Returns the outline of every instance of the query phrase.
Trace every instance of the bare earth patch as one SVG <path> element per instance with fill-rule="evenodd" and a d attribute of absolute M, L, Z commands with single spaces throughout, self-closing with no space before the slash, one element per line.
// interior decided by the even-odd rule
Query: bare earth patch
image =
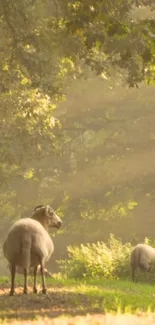
<path fill-rule="evenodd" d="M 16 288 L 16 294 L 12 297 L 8 296 L 9 292 L 9 288 L 4 288 L 0 290 L 0 315 L 1 319 L 34 319 L 34 321 L 36 317 L 57 317 L 63 314 L 72 315 L 85 314 L 93 310 L 91 307 L 91 303 L 88 298 L 84 294 L 76 293 L 70 288 L 67 289 L 62 286 L 53 286 L 52 288 L 48 288 L 48 295 L 43 295 L 41 291 L 37 295 L 32 292 L 32 288 L 30 286 L 28 295 L 23 295 L 23 288 L 21 287 Z"/>

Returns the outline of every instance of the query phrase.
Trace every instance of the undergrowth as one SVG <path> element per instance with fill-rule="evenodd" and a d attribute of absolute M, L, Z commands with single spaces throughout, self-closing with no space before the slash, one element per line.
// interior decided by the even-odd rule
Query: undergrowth
<path fill-rule="evenodd" d="M 83 244 L 76 246 L 68 246 L 68 258 L 64 260 L 57 261 L 63 274 L 67 277 L 80 278 L 95 278 L 104 276 L 104 278 L 111 279 L 125 278 L 129 279 L 131 271 L 130 266 L 130 255 L 133 248 L 130 242 L 122 243 L 121 239 L 116 239 L 113 234 L 111 234 L 107 243 L 102 242 L 102 241 L 90 244 L 91 243 Z M 143 242 L 155 247 L 155 241 L 146 237 Z M 151 272 L 155 272 L 155 267 L 153 267 Z"/>

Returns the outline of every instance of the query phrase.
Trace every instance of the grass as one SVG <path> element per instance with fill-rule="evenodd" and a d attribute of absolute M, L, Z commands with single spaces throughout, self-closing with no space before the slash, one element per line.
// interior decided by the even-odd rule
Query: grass
<path fill-rule="evenodd" d="M 32 293 L 32 287 L 33 279 L 29 277 L 29 291 L 28 295 L 22 295 L 22 288 L 23 280 L 22 276 L 18 276 L 16 280 L 16 293 L 14 297 L 8 297 L 10 283 L 10 279 L 6 277 L 0 278 L 0 320 L 6 324 L 7 320 L 33 320 L 34 322 L 39 319 L 50 318 L 64 317 L 65 315 L 71 317 L 79 315 L 98 315 L 111 314 L 111 318 L 115 313 L 138 314 L 142 315 L 144 313 L 148 314 L 155 311 L 155 284 L 137 283 L 133 283 L 129 281 L 97 279 L 98 280 L 78 280 L 78 281 L 71 279 L 47 279 L 48 294 L 43 296 L 41 292 L 37 295 Z M 38 287 L 41 291 L 41 279 L 38 276 Z M 94 324 L 100 324 L 98 319 Z"/>

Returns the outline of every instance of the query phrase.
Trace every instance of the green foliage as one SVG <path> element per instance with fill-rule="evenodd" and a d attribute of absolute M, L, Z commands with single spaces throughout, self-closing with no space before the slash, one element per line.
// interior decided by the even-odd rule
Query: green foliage
<path fill-rule="evenodd" d="M 151 246 L 155 248 L 155 239 L 149 237 L 145 237 L 144 242 L 146 244 Z"/>
<path fill-rule="evenodd" d="M 108 278 L 113 278 L 126 277 L 130 275 L 130 271 L 129 258 L 132 248 L 130 243 L 123 244 L 120 239 L 118 240 L 111 234 L 107 244 L 103 242 L 99 242 L 91 244 L 87 244 L 78 246 L 68 246 L 68 259 L 63 261 L 58 261 L 61 269 L 65 272 L 68 277 L 82 278 L 83 277 L 93 278 L 105 276 L 103 277 Z"/>
<path fill-rule="evenodd" d="M 103 276 L 110 279 L 117 278 L 126 278 L 130 277 L 131 273 L 130 262 L 130 254 L 133 248 L 133 246 L 129 243 L 123 244 L 120 239 L 116 239 L 114 235 L 111 233 L 107 245 L 103 242 L 91 243 L 93 244 L 88 243 L 84 245 L 82 244 L 79 246 L 68 246 L 68 259 L 64 260 L 58 261 L 58 264 L 60 264 L 60 268 L 68 277 L 79 278 L 99 278 Z M 146 237 L 143 242 L 155 248 L 155 240 Z M 147 279 L 152 278 L 152 274 L 155 270 L 155 265 L 152 264 L 152 273 L 147 275 Z M 145 278 L 143 272 L 138 272 L 139 279 Z"/>
<path fill-rule="evenodd" d="M 80 207 L 81 211 L 80 213 L 82 218 L 85 219 L 100 219 L 104 218 L 104 220 L 115 219 L 113 220 L 118 219 L 124 218 L 130 215 L 132 215 L 132 212 L 138 204 L 137 202 L 133 200 L 126 202 L 119 202 L 113 205 L 109 208 L 97 208 L 95 204 L 93 206 L 93 202 L 89 202 L 88 200 L 81 199 L 80 202 Z M 107 193 L 106 192 L 105 197 L 108 197 Z"/>
<path fill-rule="evenodd" d="M 150 95 L 143 96 L 143 89 L 130 97 L 125 88 L 119 92 L 112 91 L 112 79 L 115 86 L 125 81 L 130 86 L 134 86 L 143 80 L 154 84 L 155 59 L 154 24 L 153 11 L 150 19 L 141 18 L 141 9 L 135 1 L 112 0 L 105 2 L 101 0 L 75 1 L 58 0 L 54 1 L 32 0 L 18 1 L 0 0 L 0 104 L 0 201 L 1 205 L 0 218 L 14 220 L 22 216 L 31 214 L 33 206 L 39 203 L 52 203 L 65 220 L 64 230 L 68 243 L 74 240 L 80 242 L 84 233 L 86 241 L 91 242 L 100 239 L 106 222 L 107 228 L 106 234 L 115 229 L 121 232 L 120 226 L 124 227 L 124 220 L 132 226 L 136 209 L 139 209 L 137 214 L 139 218 L 144 193 L 151 192 L 148 202 L 154 195 L 148 180 L 145 181 L 146 167 L 136 170 L 135 166 L 143 166 L 141 156 L 130 169 L 130 158 L 142 149 L 146 148 L 154 136 L 154 89 L 152 99 Z M 58 104 L 59 100 L 64 100 L 70 86 L 71 99 L 66 103 Z M 107 276 L 113 270 L 102 260 Z M 105 251 L 105 261 L 110 251 L 100 245 L 96 249 Z M 147 8 L 148 3 L 152 7 L 152 1 L 139 1 Z M 138 132 L 145 129 L 149 125 L 148 132 Z M 96 267 L 102 272 L 99 261 Z M 143 116 L 148 118 L 143 126 Z M 3 238 L 4 231 L 2 227 L 1 234 Z M 133 16 L 138 10 L 138 17 Z M 137 179 L 142 181 L 137 186 Z M 134 229 L 140 230 L 134 224 Z M 101 77 L 96 77 L 93 72 Z"/>
<path fill-rule="evenodd" d="M 58 264 L 60 264 L 60 268 L 67 277 L 78 278 L 98 278 L 103 277 L 108 279 L 121 278 L 129 278 L 131 275 L 130 258 L 130 254 L 133 248 L 133 246 L 128 242 L 123 244 L 120 239 L 116 239 L 114 235 L 111 233 L 107 244 L 101 241 L 101 242 L 82 244 L 78 246 L 68 246 L 68 259 L 58 261 Z M 155 239 L 145 237 L 144 243 L 149 245 L 155 247 Z M 151 273 L 147 273 L 147 280 L 151 280 L 155 271 L 155 263 L 152 263 L 151 268 Z M 146 279 L 146 275 L 138 270 L 137 272 L 138 279 L 141 280 Z"/>

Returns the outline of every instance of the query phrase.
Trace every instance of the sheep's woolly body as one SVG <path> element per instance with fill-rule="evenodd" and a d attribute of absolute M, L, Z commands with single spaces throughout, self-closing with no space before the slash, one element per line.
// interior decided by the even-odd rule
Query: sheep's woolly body
<path fill-rule="evenodd" d="M 11 227 L 3 246 L 4 255 L 10 263 L 13 263 L 20 267 L 26 268 L 38 266 L 42 261 L 47 261 L 50 257 L 54 250 L 54 246 L 52 240 L 47 232 L 41 224 L 41 223 L 36 220 L 30 218 L 26 218 L 18 221 Z"/>
<path fill-rule="evenodd" d="M 144 244 L 139 244 L 137 245 L 136 245 L 131 254 L 131 265 L 135 267 L 139 267 L 144 266 L 144 268 L 148 269 L 149 265 L 149 264 L 151 261 L 155 261 L 155 248 L 152 247 L 148 245 Z"/>
<path fill-rule="evenodd" d="M 137 268 L 139 267 L 141 270 L 146 271 L 150 271 L 150 262 L 154 262 L 155 260 L 155 248 L 152 247 L 146 244 L 139 244 L 137 245 L 136 245 L 131 253 L 130 260 L 132 271 L 132 280 L 135 281 L 135 273 Z"/>

